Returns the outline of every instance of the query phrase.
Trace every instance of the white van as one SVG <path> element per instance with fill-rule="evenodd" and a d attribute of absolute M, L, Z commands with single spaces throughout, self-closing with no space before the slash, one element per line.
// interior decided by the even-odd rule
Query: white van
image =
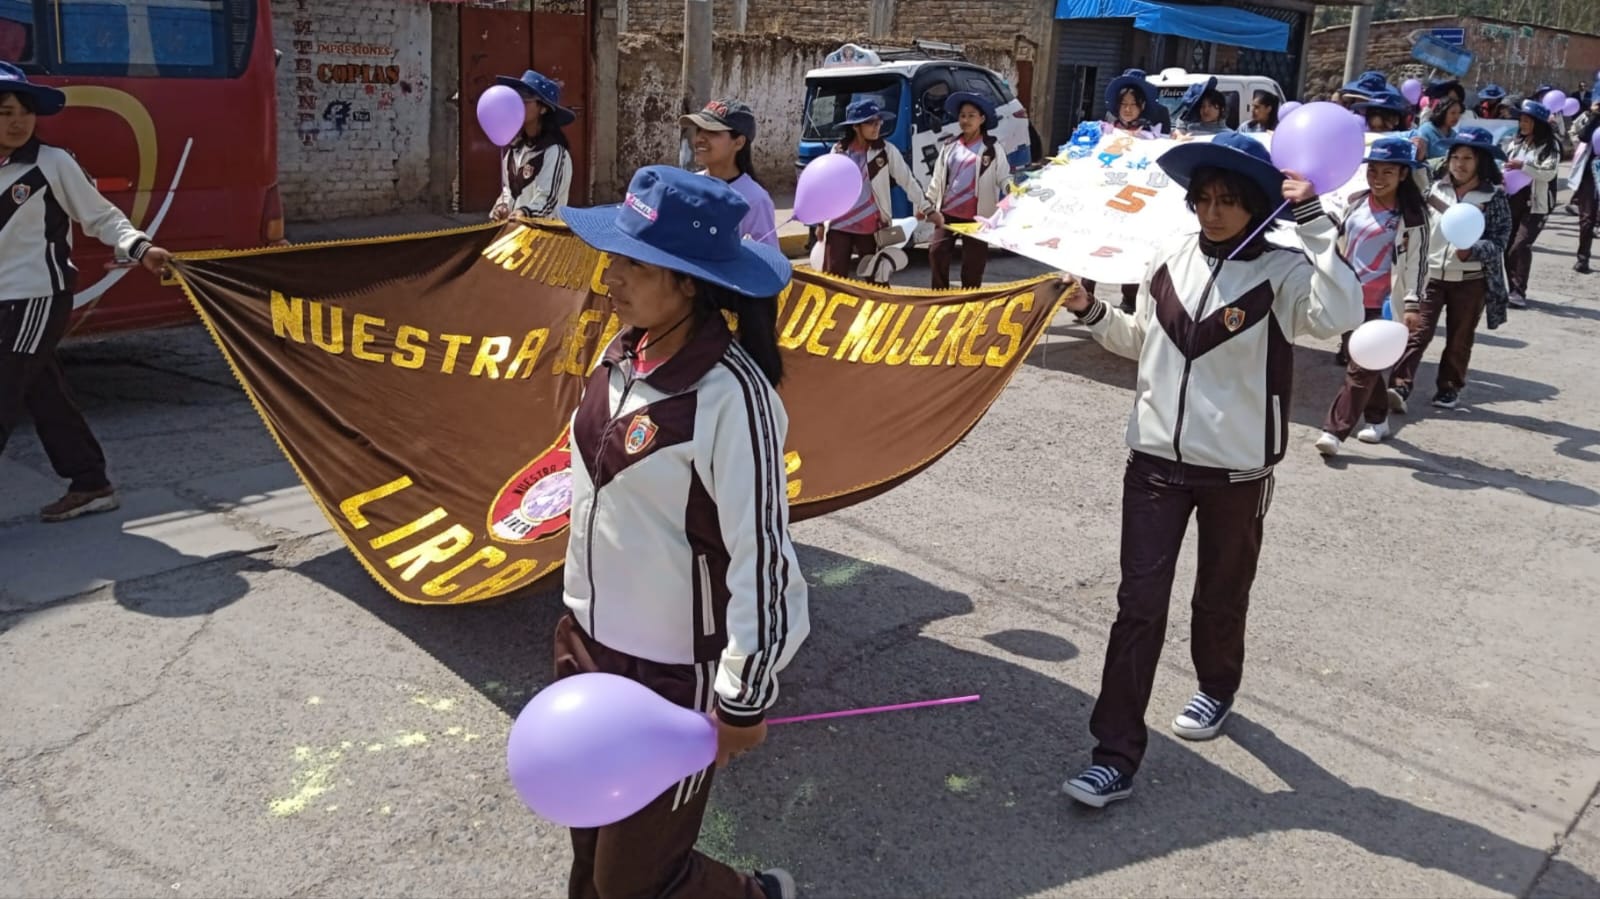
<path fill-rule="evenodd" d="M 1249 120 L 1248 110 L 1255 91 L 1260 90 L 1276 95 L 1282 100 L 1286 99 L 1280 86 L 1271 78 L 1255 75 L 1213 75 L 1201 73 L 1190 73 L 1181 68 L 1169 68 L 1156 75 L 1147 76 L 1147 81 L 1155 88 L 1158 101 L 1167 108 L 1173 120 L 1177 119 L 1177 110 L 1185 93 L 1191 85 L 1202 84 L 1214 76 L 1217 80 L 1217 88 L 1228 101 L 1224 119 L 1228 127 L 1236 129 Z"/>

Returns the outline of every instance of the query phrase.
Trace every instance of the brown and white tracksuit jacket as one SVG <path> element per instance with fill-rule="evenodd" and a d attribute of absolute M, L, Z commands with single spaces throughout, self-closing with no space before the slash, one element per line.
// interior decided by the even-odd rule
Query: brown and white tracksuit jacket
<path fill-rule="evenodd" d="M 643 377 L 634 373 L 633 351 L 642 334 L 627 328 L 615 338 L 592 375 L 572 422 L 572 522 L 565 574 L 565 603 L 588 637 L 614 650 L 653 662 L 694 667 L 696 706 L 734 724 L 757 724 L 779 696 L 777 677 L 809 632 L 807 588 L 790 541 L 784 459 L 787 417 L 775 390 L 726 327 L 704 326 L 679 352 Z"/>

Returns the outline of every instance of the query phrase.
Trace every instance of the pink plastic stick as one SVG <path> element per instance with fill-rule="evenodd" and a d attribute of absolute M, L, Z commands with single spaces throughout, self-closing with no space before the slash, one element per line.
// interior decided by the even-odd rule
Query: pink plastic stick
<path fill-rule="evenodd" d="M 874 707 L 813 714 L 768 720 L 768 725 L 777 725 L 809 721 L 871 714 L 935 706 L 974 702 L 980 700 L 980 695 L 973 695 Z"/>

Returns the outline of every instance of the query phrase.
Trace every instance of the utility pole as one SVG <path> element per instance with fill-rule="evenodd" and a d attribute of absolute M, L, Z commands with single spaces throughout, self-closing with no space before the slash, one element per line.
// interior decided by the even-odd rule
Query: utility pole
<path fill-rule="evenodd" d="M 683 92 L 681 113 L 688 114 L 699 111 L 710 99 L 711 92 L 713 12 L 711 0 L 685 0 L 681 82 Z M 692 147 L 685 132 L 680 147 L 680 167 L 689 168 L 693 161 Z"/>
<path fill-rule="evenodd" d="M 1344 75 L 1344 84 L 1354 81 L 1365 68 L 1365 57 L 1374 11 L 1373 3 L 1369 1 L 1354 8 L 1349 30 Z"/>

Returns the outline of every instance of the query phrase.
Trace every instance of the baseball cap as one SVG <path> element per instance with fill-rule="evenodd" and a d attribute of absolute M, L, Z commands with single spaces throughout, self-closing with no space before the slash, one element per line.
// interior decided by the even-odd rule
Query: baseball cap
<path fill-rule="evenodd" d="M 756 122 L 754 114 L 749 106 L 739 101 L 730 99 L 710 101 L 700 112 L 682 116 L 680 120 L 680 126 L 693 126 L 710 131 L 730 131 L 743 136 L 749 141 L 753 142 L 756 136 Z"/>

